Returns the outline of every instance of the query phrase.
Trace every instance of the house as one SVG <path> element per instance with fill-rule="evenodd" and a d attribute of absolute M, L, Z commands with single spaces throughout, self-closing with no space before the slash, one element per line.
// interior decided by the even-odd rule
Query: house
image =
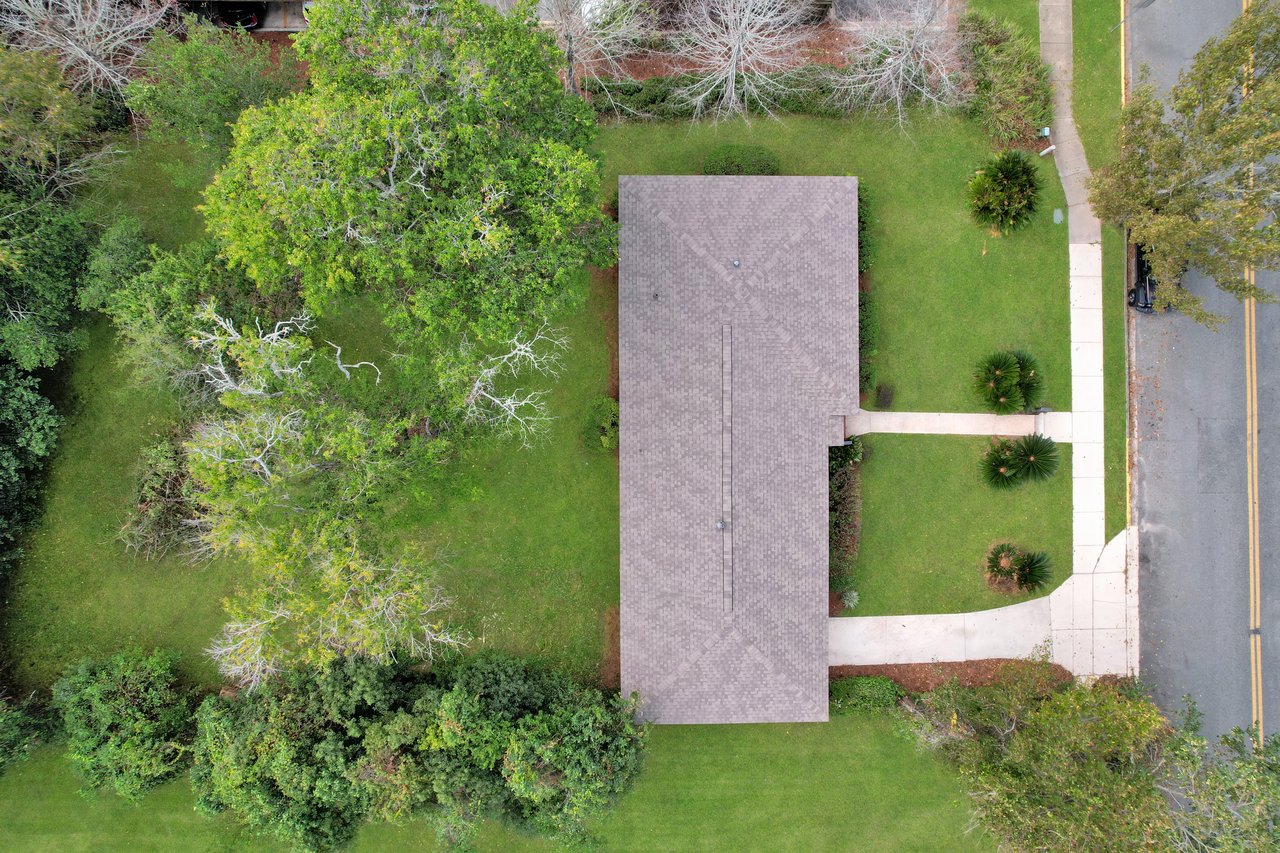
<path fill-rule="evenodd" d="M 622 691 L 640 693 L 642 717 L 661 723 L 825 721 L 827 717 L 828 447 L 844 440 L 843 416 L 857 411 L 857 180 L 849 177 L 623 176 L 619 186 L 620 242 L 619 297 L 621 600 L 620 623 Z"/>

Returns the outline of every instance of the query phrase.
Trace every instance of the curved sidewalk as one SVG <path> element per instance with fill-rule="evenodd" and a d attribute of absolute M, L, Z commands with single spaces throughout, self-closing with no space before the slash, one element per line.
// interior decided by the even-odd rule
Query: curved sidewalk
<path fill-rule="evenodd" d="M 835 665 L 973 660 L 986 657 L 1025 657 L 1050 640 L 1052 658 L 1081 678 L 1106 674 L 1138 675 L 1138 609 L 1137 572 L 1126 572 L 1137 537 L 1126 530 L 1105 541 L 1105 489 L 1103 357 L 1103 307 L 1101 225 L 1089 206 L 1087 194 L 1088 166 L 1072 115 L 1072 0 L 1039 0 L 1041 58 L 1051 66 L 1056 120 L 1051 132 L 1055 159 L 1068 204 L 1072 412 L 1053 414 L 1044 431 L 1056 440 L 1072 442 L 1073 514 L 1072 575 L 1047 597 L 985 612 L 881 617 L 835 617 L 829 620 L 829 664 Z M 907 413 L 859 413 L 850 420 L 861 432 L 958 433 L 963 429 L 990 428 L 973 434 L 1026 434 L 1028 423 L 993 416 Z"/>

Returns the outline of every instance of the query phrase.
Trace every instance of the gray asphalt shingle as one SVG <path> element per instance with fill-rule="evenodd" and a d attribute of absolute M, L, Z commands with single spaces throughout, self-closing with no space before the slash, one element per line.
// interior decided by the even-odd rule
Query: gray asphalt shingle
<path fill-rule="evenodd" d="M 620 184 L 619 368 L 620 372 L 621 592 L 622 690 L 641 694 L 644 717 L 663 723 L 820 721 L 827 719 L 827 446 L 843 438 L 840 417 L 857 411 L 857 302 L 856 179 L 844 177 L 621 177 Z"/>

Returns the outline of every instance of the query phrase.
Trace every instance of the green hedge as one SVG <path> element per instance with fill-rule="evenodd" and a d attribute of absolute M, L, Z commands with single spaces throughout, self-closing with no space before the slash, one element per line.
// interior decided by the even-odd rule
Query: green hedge
<path fill-rule="evenodd" d="M 744 144 L 727 143 L 715 147 L 704 158 L 702 172 L 706 175 L 752 175 L 775 176 L 781 174 L 781 160 L 777 153 L 763 146 Z"/>
<path fill-rule="evenodd" d="M 906 693 L 893 681 L 883 676 L 856 676 L 832 680 L 829 687 L 830 711 L 835 714 L 866 710 L 882 710 L 895 707 Z"/>

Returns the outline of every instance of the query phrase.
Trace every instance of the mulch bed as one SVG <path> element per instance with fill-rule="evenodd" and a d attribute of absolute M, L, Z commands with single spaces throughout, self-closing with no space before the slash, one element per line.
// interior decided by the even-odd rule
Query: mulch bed
<path fill-rule="evenodd" d="M 937 688 L 952 678 L 958 679 L 961 685 L 968 687 L 988 686 L 997 682 L 1004 667 L 1010 665 L 1026 665 L 1024 660 L 995 658 L 956 662 L 941 662 L 917 664 L 855 665 L 829 666 L 829 678 L 833 679 L 854 676 L 881 676 L 889 678 L 909 693 L 925 693 Z M 1074 676 L 1061 665 L 1052 664 L 1052 670 L 1062 683 L 1070 682 Z"/>
<path fill-rule="evenodd" d="M 608 689 L 620 689 L 620 658 L 619 607 L 615 605 L 608 608 L 605 613 L 604 624 L 604 647 L 598 670 L 598 677 L 601 685 Z"/>

